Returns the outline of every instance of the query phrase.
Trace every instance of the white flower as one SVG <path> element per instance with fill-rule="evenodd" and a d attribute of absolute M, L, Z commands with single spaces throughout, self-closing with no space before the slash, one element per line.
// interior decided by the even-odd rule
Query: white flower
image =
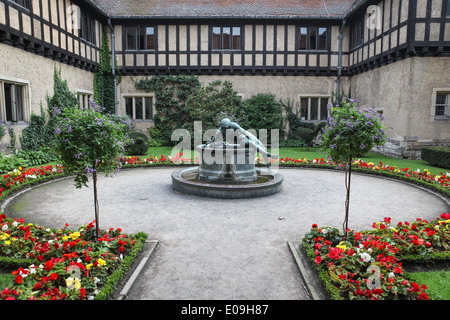
<path fill-rule="evenodd" d="M 371 256 L 366 252 L 361 254 L 360 255 L 361 259 L 362 257 L 363 262 L 367 262 L 371 261 Z"/>
<path fill-rule="evenodd" d="M 395 274 L 392 272 L 391 272 L 388 274 L 388 278 L 393 278 L 391 279 L 395 278 Z"/>
<path fill-rule="evenodd" d="M 420 169 L 417 169 L 416 172 L 419 173 L 420 173 Z"/>
<path fill-rule="evenodd" d="M 17 227 L 18 223 L 19 222 L 15 221 L 11 224 L 15 227 Z"/>
<path fill-rule="evenodd" d="M 96 284 L 100 282 L 101 280 L 97 277 L 94 278 L 94 283 Z"/>
<path fill-rule="evenodd" d="M 2 230 L 4 231 L 8 230 L 8 228 L 7 224 L 5 224 L 2 226 Z"/>
<path fill-rule="evenodd" d="M 82 261 L 79 257 L 77 260 L 77 263 L 82 263 Z"/>
<path fill-rule="evenodd" d="M 46 232 L 50 232 L 51 230 L 52 229 L 48 228 L 47 227 Z"/>

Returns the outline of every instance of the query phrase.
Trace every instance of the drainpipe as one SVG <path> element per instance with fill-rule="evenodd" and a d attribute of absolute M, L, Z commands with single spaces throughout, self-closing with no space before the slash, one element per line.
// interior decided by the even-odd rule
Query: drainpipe
<path fill-rule="evenodd" d="M 344 18 L 341 26 L 338 38 L 339 41 L 338 64 L 337 68 L 338 74 L 336 81 L 336 91 L 337 89 L 336 97 L 336 101 L 339 101 L 340 95 L 340 79 L 342 71 L 342 50 L 343 32 L 346 21 L 345 18 Z"/>
<path fill-rule="evenodd" d="M 111 37 L 112 57 L 112 72 L 114 79 L 114 91 L 115 111 L 116 116 L 118 113 L 118 109 L 117 90 L 117 84 L 118 82 L 115 70 L 115 36 L 114 29 L 111 23 L 111 19 L 108 18 L 108 24 L 111 30 Z"/>

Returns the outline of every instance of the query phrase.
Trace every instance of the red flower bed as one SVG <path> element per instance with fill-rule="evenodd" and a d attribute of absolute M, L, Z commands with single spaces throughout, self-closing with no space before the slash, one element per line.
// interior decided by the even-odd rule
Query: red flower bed
<path fill-rule="evenodd" d="M 391 226 L 391 218 L 385 218 L 383 222 L 374 223 L 373 230 L 364 232 L 349 231 L 344 241 L 338 229 L 328 227 L 320 228 L 315 224 L 303 240 L 304 247 L 313 255 L 313 259 L 319 270 L 325 272 L 330 281 L 339 291 L 340 296 L 350 299 L 376 300 L 383 299 L 398 299 L 405 296 L 416 300 L 428 299 L 425 285 L 420 285 L 405 278 L 400 257 L 407 255 L 424 255 L 446 251 L 450 248 L 450 214 L 443 213 L 437 220 L 430 222 L 422 219 L 418 219 L 411 223 L 407 222 L 400 222 L 395 227 Z"/>
<path fill-rule="evenodd" d="M 137 238 L 122 233 L 121 228 L 104 231 L 96 242 L 94 232 L 95 227 L 93 222 L 81 227 L 76 231 L 65 230 L 68 225 L 59 230 L 55 230 L 31 224 L 25 224 L 22 219 L 11 219 L 2 214 L 0 218 L 0 256 L 4 258 L 21 259 L 22 263 L 29 261 L 26 266 L 20 267 L 11 273 L 15 276 L 13 285 L 6 288 L 0 288 L 0 299 L 54 300 L 59 299 L 93 299 L 99 292 L 105 283 L 108 276 L 114 272 L 124 258 L 133 248 Z"/>

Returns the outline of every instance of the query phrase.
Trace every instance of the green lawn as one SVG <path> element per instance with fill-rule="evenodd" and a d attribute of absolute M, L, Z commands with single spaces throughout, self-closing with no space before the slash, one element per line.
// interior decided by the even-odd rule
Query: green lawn
<path fill-rule="evenodd" d="M 450 300 L 450 270 L 441 270 L 439 271 L 431 271 L 423 272 L 411 273 L 411 276 L 419 283 L 425 283 L 428 289 L 428 293 L 436 299 L 441 300 Z"/>
<path fill-rule="evenodd" d="M 368 152 L 364 157 L 360 159 L 368 163 L 373 162 L 376 166 L 381 162 L 385 165 L 395 166 L 399 168 L 408 168 L 415 171 L 415 170 L 420 169 L 421 173 L 425 169 L 429 170 L 432 174 L 439 175 L 442 171 L 443 175 L 450 171 L 449 169 L 434 167 L 421 160 L 417 160 L 401 159 L 390 157 L 372 152 Z M 322 153 L 315 150 L 317 149 L 311 148 L 307 152 L 307 148 L 297 148 L 294 147 L 290 148 L 280 148 L 279 150 L 280 158 L 289 158 L 296 159 L 305 158 L 309 160 L 325 157 L 326 156 Z M 166 156 L 171 155 L 172 147 L 150 147 L 146 155 L 147 156 L 155 156 L 159 157 L 162 155 Z M 197 154 L 194 152 L 184 152 L 183 156 L 186 158 L 193 158 L 192 154 Z"/>

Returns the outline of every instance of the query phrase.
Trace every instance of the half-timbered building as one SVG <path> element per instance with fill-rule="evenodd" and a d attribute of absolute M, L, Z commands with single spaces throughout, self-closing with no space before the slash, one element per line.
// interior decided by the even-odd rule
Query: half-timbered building
<path fill-rule="evenodd" d="M 294 100 L 304 121 L 320 122 L 328 116 L 326 107 L 334 92 L 351 92 L 352 97 L 360 100 L 362 106 L 371 106 L 385 115 L 385 126 L 392 127 L 387 151 L 401 156 L 416 157 L 424 145 L 450 145 L 450 0 L 209 0 L 120 0 L 0 0 L 0 116 L 20 129 L 26 126 L 32 112 L 38 113 L 47 93 L 51 93 L 54 65 L 61 69 L 62 78 L 68 79 L 69 88 L 79 95 L 80 105 L 93 95 L 93 75 L 98 66 L 102 30 L 107 30 L 113 55 L 123 77 L 116 91 L 118 113 L 132 117 L 137 128 L 144 131 L 153 124 L 155 94 L 136 89 L 134 80 L 160 74 L 196 74 L 204 85 L 216 80 L 231 80 L 235 90 L 246 99 L 257 93 L 274 93 L 278 98 Z"/>

